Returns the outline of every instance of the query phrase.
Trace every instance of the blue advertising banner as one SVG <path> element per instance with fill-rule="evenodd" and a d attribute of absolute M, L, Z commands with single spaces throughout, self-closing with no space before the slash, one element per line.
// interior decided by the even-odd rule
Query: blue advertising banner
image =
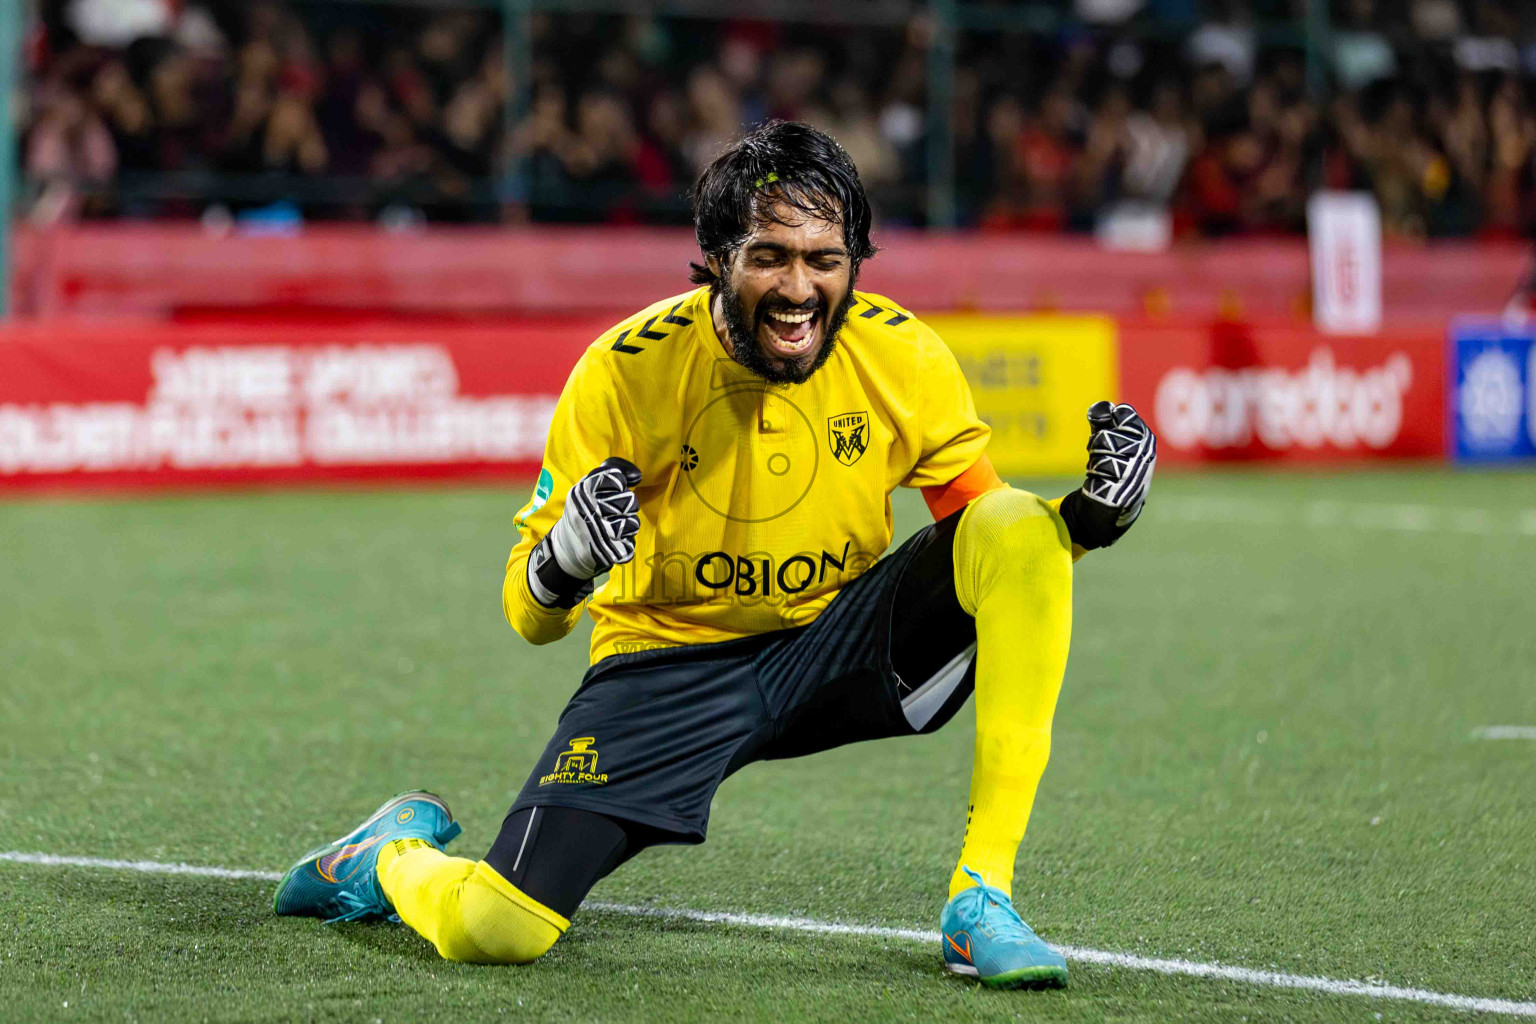
<path fill-rule="evenodd" d="M 1451 340 L 1451 372 L 1447 376 L 1452 450 L 1457 461 L 1497 461 L 1536 458 L 1536 325 L 1513 326 L 1495 321 L 1463 321 L 1453 325 Z"/>

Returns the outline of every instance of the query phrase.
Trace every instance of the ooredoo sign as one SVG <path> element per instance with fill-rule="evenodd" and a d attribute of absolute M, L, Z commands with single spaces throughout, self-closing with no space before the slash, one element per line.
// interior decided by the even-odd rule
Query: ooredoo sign
<path fill-rule="evenodd" d="M 1125 397 L 1148 415 L 1160 438 L 1160 456 L 1175 461 L 1274 459 L 1321 462 L 1392 456 L 1438 456 L 1444 452 L 1442 341 L 1432 333 L 1406 333 L 1342 338 L 1300 329 L 1220 324 L 1208 327 L 1129 327 L 1123 333 L 1122 378 Z"/>

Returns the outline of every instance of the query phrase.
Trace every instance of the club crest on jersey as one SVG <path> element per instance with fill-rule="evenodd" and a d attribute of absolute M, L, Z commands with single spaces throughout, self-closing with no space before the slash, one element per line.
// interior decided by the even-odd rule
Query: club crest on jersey
<path fill-rule="evenodd" d="M 866 451 L 868 444 L 868 413 L 863 411 L 840 414 L 828 418 L 829 440 L 832 453 L 839 463 L 850 466 L 856 463 Z"/>
<path fill-rule="evenodd" d="M 601 785 L 607 783 L 607 774 L 596 774 L 598 752 L 592 746 L 596 741 L 594 736 L 569 739 L 570 749 L 559 754 L 556 759 L 553 772 L 540 778 L 539 785 L 544 786 L 552 783 L 569 784 L 592 784 Z"/>

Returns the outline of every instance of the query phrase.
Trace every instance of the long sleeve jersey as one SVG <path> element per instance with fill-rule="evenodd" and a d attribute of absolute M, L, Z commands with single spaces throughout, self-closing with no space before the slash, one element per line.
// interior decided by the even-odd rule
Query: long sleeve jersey
<path fill-rule="evenodd" d="M 807 624 L 888 548 L 892 538 L 891 491 L 900 486 L 940 489 L 980 463 L 989 437 L 954 357 L 932 329 L 883 296 L 859 292 L 827 362 L 803 384 L 770 384 L 733 361 L 713 328 L 707 287 L 662 301 L 615 326 L 596 340 L 577 362 L 556 407 L 534 496 L 514 520 L 522 533 L 507 565 L 502 604 L 513 627 L 534 644 L 561 638 L 573 628 L 583 609 L 546 609 L 530 593 L 525 573 L 530 552 L 561 516 L 569 487 L 610 456 L 622 456 L 641 468 L 635 559 L 615 569 L 584 604 L 594 621 L 591 661 L 619 652 L 724 640 Z"/>

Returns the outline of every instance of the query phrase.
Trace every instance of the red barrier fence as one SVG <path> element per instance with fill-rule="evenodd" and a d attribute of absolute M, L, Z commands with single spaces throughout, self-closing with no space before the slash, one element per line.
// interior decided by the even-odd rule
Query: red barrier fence
<path fill-rule="evenodd" d="M 1254 461 L 1326 462 L 1381 457 L 1442 457 L 1445 452 L 1444 375 L 1446 345 L 1444 331 L 1399 331 L 1361 337 L 1328 337 L 1309 329 L 1217 323 L 1202 328 L 1128 324 L 1121 327 L 1121 376 L 1123 396 L 1146 415 L 1159 435 L 1159 457 L 1163 462 Z"/>
<path fill-rule="evenodd" d="M 418 232 L 392 233 L 365 226 L 313 226 L 292 237 L 211 233 L 194 224 L 95 224 L 17 233 L 16 295 L 19 313 L 33 317 L 165 315 L 188 310 L 361 309 L 398 313 L 513 314 L 602 311 L 613 319 L 686 288 L 687 262 L 699 256 L 688 229 L 436 227 Z M 1307 323 L 1310 288 L 1306 246 L 1295 239 L 1252 239 L 1188 244 L 1160 254 L 1109 253 L 1087 238 L 1030 235 L 920 234 L 891 230 L 876 234 L 883 250 L 866 268 L 862 284 L 918 310 L 1091 311 L 1125 317 L 1155 314 L 1183 318 L 1240 317 Z M 1529 250 L 1518 244 L 1445 243 L 1425 246 L 1388 246 L 1384 255 L 1384 302 L 1389 325 L 1444 325 L 1454 314 L 1498 312 L 1529 265 Z"/>

